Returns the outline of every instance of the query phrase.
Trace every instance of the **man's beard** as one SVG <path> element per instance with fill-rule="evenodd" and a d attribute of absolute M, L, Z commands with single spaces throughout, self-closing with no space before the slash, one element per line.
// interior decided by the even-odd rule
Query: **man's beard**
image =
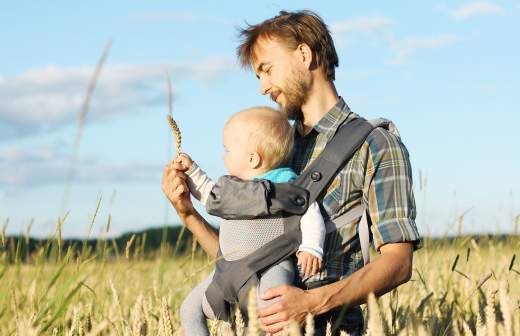
<path fill-rule="evenodd" d="M 285 114 L 287 118 L 292 120 L 299 119 L 303 119 L 301 108 L 302 106 L 307 100 L 311 86 L 311 80 L 306 80 L 302 72 L 296 69 L 291 72 L 291 75 L 287 82 L 286 86 L 280 91 L 284 94 L 285 100 L 285 104 L 280 106 L 281 112 Z"/>

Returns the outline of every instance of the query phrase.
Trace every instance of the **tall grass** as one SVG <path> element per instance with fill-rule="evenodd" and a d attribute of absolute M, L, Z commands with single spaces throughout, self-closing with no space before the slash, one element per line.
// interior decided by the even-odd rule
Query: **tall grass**
<path fill-rule="evenodd" d="M 101 244 L 95 249 L 85 248 L 85 244 L 70 245 L 60 253 L 60 238 L 58 237 L 30 252 L 21 245 L 26 243 L 25 239 L 18 240 L 17 246 L 10 246 L 11 237 L 4 237 L 0 252 L 0 335 L 182 335 L 178 312 L 182 301 L 189 291 L 210 272 L 213 265 L 197 245 L 174 257 L 175 246 L 167 244 L 158 251 L 146 253 L 142 246 L 147 238 L 143 235 L 133 235 L 128 239 L 124 252 L 108 244 Z M 447 240 L 428 241 L 427 247 L 418 251 L 415 256 L 413 277 L 411 281 L 379 299 L 372 296 L 364 308 L 368 335 L 520 335 L 520 276 L 515 254 L 520 248 L 520 237 L 489 237 L 477 239 L 471 237 Z M 257 335 L 259 324 L 255 317 L 256 307 L 251 304 L 249 314 L 251 318 L 248 329 L 239 313 L 233 331 L 221 324 L 210 324 L 214 333 L 224 330 L 226 334 Z M 306 325 L 301 330 L 293 324 L 286 331 L 292 335 L 313 335 L 313 317 L 308 315 Z M 253 296 L 249 302 L 256 302 Z"/>

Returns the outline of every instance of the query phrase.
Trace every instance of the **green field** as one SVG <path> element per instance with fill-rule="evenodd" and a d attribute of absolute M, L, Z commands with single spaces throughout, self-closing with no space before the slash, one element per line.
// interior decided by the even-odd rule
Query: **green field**
<path fill-rule="evenodd" d="M 46 242 L 29 250 L 23 248 L 23 239 L 16 242 L 4 237 L 2 243 L 0 273 L 0 335 L 182 335 L 179 324 L 178 309 L 183 298 L 212 268 L 211 260 L 207 259 L 202 251 L 189 242 L 181 254 L 173 245 L 164 244 L 154 251 L 146 250 L 142 236 L 128 239 L 124 247 L 110 241 L 95 245 L 78 243 L 67 246 L 57 239 Z M 514 252 L 520 250 L 520 237 L 465 237 L 454 239 L 426 240 L 423 247 L 415 254 L 413 280 L 364 307 L 367 318 L 368 334 L 411 335 L 520 335 L 520 262 L 516 262 Z"/>

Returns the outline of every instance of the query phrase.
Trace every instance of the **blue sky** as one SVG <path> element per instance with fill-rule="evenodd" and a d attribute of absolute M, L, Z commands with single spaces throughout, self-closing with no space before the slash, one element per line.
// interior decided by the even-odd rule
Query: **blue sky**
<path fill-rule="evenodd" d="M 0 38 L 2 45 L 0 56 L 0 224 L 9 218 L 8 233 L 21 233 L 33 217 L 32 233 L 41 236 L 53 233 L 57 217 L 71 210 L 62 230 L 67 237 L 86 235 L 98 196 L 103 198 L 93 232 L 96 236 L 112 214 L 111 234 L 178 222 L 175 212 L 168 209 L 160 187 L 162 168 L 171 156 L 171 138 L 165 119 L 167 104 L 165 74 L 171 73 L 174 96 L 173 113 L 183 132 L 183 147 L 213 178 L 223 174 L 221 131 L 226 118 L 236 111 L 255 105 L 271 105 L 271 100 L 258 94 L 258 83 L 253 74 L 240 68 L 236 63 L 237 27 L 274 16 L 280 10 L 312 9 L 322 16 L 332 31 L 340 60 L 336 81 L 337 89 L 355 112 L 367 118 L 386 117 L 395 122 L 411 155 L 419 214 L 417 220 L 421 233 L 439 235 L 454 233 L 456 216 L 469 209 L 462 228 L 466 232 L 511 232 L 513 217 L 520 212 L 519 145 L 520 108 L 517 100 L 520 74 L 518 33 L 520 29 L 520 1 L 391 1 L 299 2 L 297 7 L 290 1 L 247 3 L 243 2 L 117 1 L 69 2 L 18 1 L 0 4 Z M 110 39 L 113 45 L 93 96 L 82 139 L 74 179 L 65 209 L 63 203 L 67 173 L 71 162 L 81 104 L 91 74 L 104 47 Z"/>

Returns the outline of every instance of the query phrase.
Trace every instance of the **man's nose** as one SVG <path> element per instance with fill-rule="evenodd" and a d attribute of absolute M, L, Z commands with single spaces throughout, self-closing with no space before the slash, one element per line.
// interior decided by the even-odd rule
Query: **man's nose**
<path fill-rule="evenodd" d="M 259 80 L 260 82 L 260 89 L 259 87 L 260 94 L 264 95 L 269 93 L 269 91 L 271 88 L 270 82 L 267 78 L 267 76 L 261 76 Z"/>

